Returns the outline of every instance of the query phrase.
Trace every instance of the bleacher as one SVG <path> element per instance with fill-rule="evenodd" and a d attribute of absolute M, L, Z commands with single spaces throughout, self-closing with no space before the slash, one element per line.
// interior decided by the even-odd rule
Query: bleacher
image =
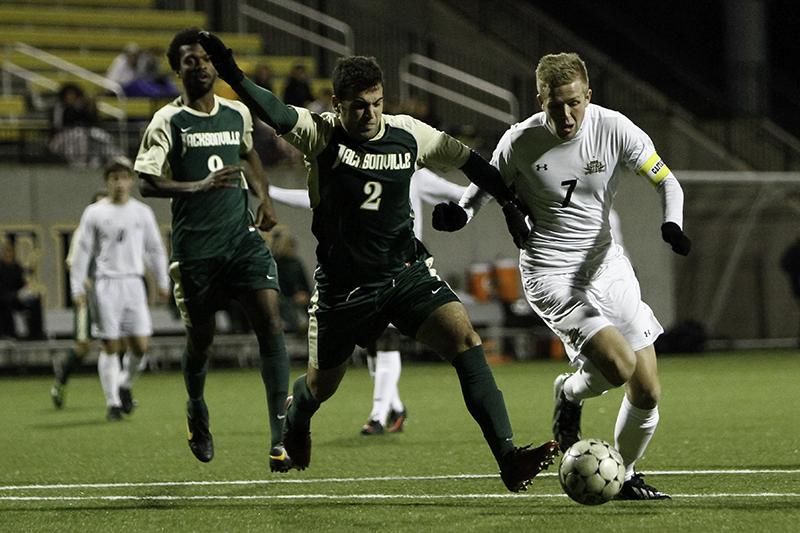
<path fill-rule="evenodd" d="M 189 26 L 208 27 L 207 17 L 203 12 L 156 9 L 155 0 L 11 0 L 0 5 L 0 45 L 3 49 L 3 94 L 0 98 L 0 145 L 19 147 L 19 154 L 26 150 L 25 145 L 33 142 L 45 145 L 49 131 L 48 112 L 58 88 L 68 82 L 78 84 L 86 93 L 97 97 L 101 120 L 118 120 L 122 118 L 140 122 L 148 120 L 165 101 L 148 98 L 120 98 L 79 72 L 83 70 L 103 77 L 111 63 L 127 44 L 136 43 L 141 49 L 152 50 L 160 62 L 161 73 L 171 73 L 164 51 L 176 32 Z M 252 72 L 258 64 L 267 64 L 274 78 L 273 91 L 282 95 L 286 77 L 294 65 L 303 64 L 312 75 L 318 71 L 315 58 L 304 56 L 264 56 L 261 36 L 254 34 L 224 33 L 220 36 L 236 51 L 238 62 L 245 72 Z M 58 67 L 37 55 L 42 51 L 68 63 L 75 71 Z M 234 97 L 233 91 L 221 80 L 215 90 L 223 96 Z M 330 84 L 328 79 L 312 79 L 312 90 L 316 92 Z M 136 146 L 137 126 L 124 126 L 136 130 L 127 133 L 133 141 L 124 144 Z M 36 50 L 19 47 L 20 42 Z M 117 123 L 107 129 L 121 128 Z"/>

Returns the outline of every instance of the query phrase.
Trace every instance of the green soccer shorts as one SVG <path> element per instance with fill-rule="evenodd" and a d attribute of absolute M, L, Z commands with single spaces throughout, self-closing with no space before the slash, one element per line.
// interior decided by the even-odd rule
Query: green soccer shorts
<path fill-rule="evenodd" d="M 309 342 L 309 361 L 312 366 L 321 369 L 335 368 L 343 363 L 351 356 L 356 344 L 365 347 L 376 340 L 391 322 L 403 335 L 414 338 L 419 327 L 432 312 L 446 303 L 459 300 L 447 283 L 438 277 L 432 267 L 433 258 L 417 260 L 407 267 L 395 278 L 376 288 L 357 288 L 348 293 L 332 290 L 323 283 L 318 283 L 311 301 L 308 338 Z"/>
<path fill-rule="evenodd" d="M 186 327 L 191 327 L 195 324 L 207 324 L 213 320 L 214 313 L 229 299 L 243 293 L 253 292 L 264 289 L 272 289 L 279 290 L 277 268 L 274 258 L 264 241 L 256 231 L 250 231 L 229 255 L 204 259 L 174 262 L 170 266 L 170 275 L 174 283 L 174 296 L 183 321 Z"/>

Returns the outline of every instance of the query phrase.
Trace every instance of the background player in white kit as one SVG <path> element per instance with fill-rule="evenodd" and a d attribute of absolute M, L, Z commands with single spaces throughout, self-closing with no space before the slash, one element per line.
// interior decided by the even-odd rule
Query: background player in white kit
<path fill-rule="evenodd" d="M 402 367 L 401 354 L 398 349 L 394 349 L 399 337 L 394 331 L 388 330 L 380 338 L 367 349 L 369 371 L 374 380 L 373 403 L 368 419 L 361 429 L 362 435 L 379 435 L 387 431 L 391 433 L 402 431 L 407 417 L 407 411 L 400 397 L 398 385 Z M 412 211 L 414 215 L 414 232 L 417 239 L 422 240 L 423 225 L 422 214 L 422 202 L 433 204 L 445 201 L 456 201 L 461 198 L 466 188 L 446 180 L 427 168 L 419 168 L 412 176 L 410 188 L 410 199 Z M 270 185 L 270 195 L 273 200 L 295 207 L 310 208 L 310 201 L 307 189 L 286 189 Z"/>
<path fill-rule="evenodd" d="M 70 278 L 73 301 L 78 305 L 86 304 L 85 280 L 88 274 L 89 264 L 93 258 L 96 264 L 94 290 L 98 314 L 96 318 L 97 334 L 103 345 L 98 361 L 98 370 L 107 405 L 107 419 L 120 420 L 122 415 L 122 396 L 132 405 L 131 387 L 141 358 L 146 352 L 152 328 L 144 281 L 145 265 L 154 273 L 160 297 L 165 299 L 169 293 L 166 254 L 151 207 L 129 196 L 134 177 L 131 161 L 122 156 L 112 160 L 105 170 L 104 177 L 110 196 L 87 207 L 82 216 L 77 233 L 79 237 L 70 272 Z M 117 354 L 126 338 L 130 349 L 123 369 Z"/>
<path fill-rule="evenodd" d="M 615 427 L 615 442 L 626 463 L 626 481 L 618 499 L 665 499 L 670 497 L 645 483 L 634 467 L 654 434 L 659 419 L 658 404 L 660 394 L 654 340 L 664 331 L 647 304 L 641 301 L 639 285 L 632 268 L 610 231 L 609 214 L 623 167 L 649 179 L 662 198 L 664 213 L 661 235 L 677 254 L 688 255 L 691 243 L 682 230 L 683 192 L 676 178 L 659 157 L 649 137 L 622 114 L 590 103 L 591 93 L 585 64 L 576 53 L 545 55 L 536 68 L 538 96 L 542 111 L 511 127 L 499 141 L 491 160 L 532 217 L 533 229 L 519 257 L 525 295 L 533 309 L 561 339 L 573 364 L 580 369 L 575 373 L 560 375 L 555 382 L 554 435 L 563 451 L 580 439 L 580 412 L 583 399 L 601 395 L 609 389 L 627 384 Z M 469 187 L 459 204 L 439 204 L 434 211 L 434 228 L 452 231 L 461 228 L 489 198 L 474 185 Z"/>

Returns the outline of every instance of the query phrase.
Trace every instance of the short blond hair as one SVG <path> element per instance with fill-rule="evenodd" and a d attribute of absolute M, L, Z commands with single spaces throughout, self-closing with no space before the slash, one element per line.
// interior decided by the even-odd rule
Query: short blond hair
<path fill-rule="evenodd" d="M 545 90 L 572 83 L 575 79 L 579 79 L 583 81 L 587 89 L 589 88 L 589 80 L 587 68 L 584 62 L 577 53 L 559 53 L 545 55 L 539 61 L 535 71 L 536 75 L 537 90 L 541 95 Z"/>

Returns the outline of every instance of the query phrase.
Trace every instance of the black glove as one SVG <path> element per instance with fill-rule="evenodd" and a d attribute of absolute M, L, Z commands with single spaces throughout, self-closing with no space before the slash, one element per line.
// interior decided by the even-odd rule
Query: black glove
<path fill-rule="evenodd" d="M 450 202 L 437 204 L 434 208 L 432 218 L 432 225 L 435 230 L 453 232 L 462 228 L 466 225 L 468 217 L 466 212 L 461 206 L 451 200 Z"/>
<path fill-rule="evenodd" d="M 690 252 L 691 246 L 691 241 L 683 232 L 677 224 L 673 222 L 665 222 L 661 227 L 662 239 L 671 245 L 672 250 L 679 255 L 686 256 Z"/>
<path fill-rule="evenodd" d="M 211 61 L 218 73 L 219 77 L 228 83 L 232 84 L 241 82 L 244 76 L 243 72 L 239 68 L 234 59 L 232 50 L 226 47 L 219 37 L 207 31 L 201 31 L 198 40 L 199 43 L 210 57 Z"/>
<path fill-rule="evenodd" d="M 514 243 L 518 248 L 522 249 L 530 233 L 530 228 L 527 222 L 525 214 L 521 210 L 514 202 L 509 201 L 503 206 L 502 210 L 505 217 L 506 223 L 509 231 L 512 236 Z"/>

